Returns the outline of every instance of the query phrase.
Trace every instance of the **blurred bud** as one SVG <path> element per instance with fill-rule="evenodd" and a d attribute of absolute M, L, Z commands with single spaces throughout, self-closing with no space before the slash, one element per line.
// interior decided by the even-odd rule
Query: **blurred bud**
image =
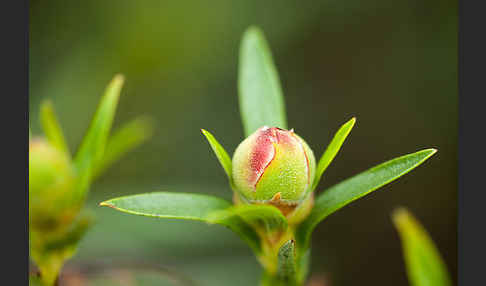
<path fill-rule="evenodd" d="M 274 127 L 270 128 L 264 126 L 248 137 L 237 147 L 232 160 L 233 168 L 233 178 L 235 187 L 242 197 L 251 203 L 267 202 L 279 205 L 297 205 L 305 198 L 312 185 L 315 172 L 315 159 L 313 153 L 304 140 L 293 132 Z"/>
<path fill-rule="evenodd" d="M 69 158 L 67 154 L 61 151 L 56 149 L 43 139 L 37 138 L 30 141 L 29 148 L 29 219 L 33 227 L 48 230 L 57 227 L 61 224 L 70 222 L 77 212 L 76 206 L 77 202 L 72 201 L 72 190 L 74 185 L 75 177 L 74 171 Z"/>

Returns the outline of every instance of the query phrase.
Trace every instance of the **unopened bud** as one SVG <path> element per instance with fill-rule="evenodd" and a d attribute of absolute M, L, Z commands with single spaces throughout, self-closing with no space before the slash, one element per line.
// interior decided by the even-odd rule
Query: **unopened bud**
<path fill-rule="evenodd" d="M 233 179 L 235 187 L 241 196 L 250 203 L 259 203 L 276 202 L 294 205 L 299 204 L 306 196 L 310 190 L 313 182 L 316 167 L 314 155 L 312 151 L 303 139 L 293 132 L 274 127 L 262 127 L 243 141 L 237 148 L 232 159 L 233 169 Z"/>
<path fill-rule="evenodd" d="M 31 141 L 29 145 L 29 219 L 34 227 L 47 229 L 56 227 L 60 223 L 70 221 L 77 210 L 74 209 L 75 202 L 72 201 L 72 193 L 75 176 L 74 171 L 69 158 L 67 154 L 55 148 L 43 139 L 37 138 Z"/>

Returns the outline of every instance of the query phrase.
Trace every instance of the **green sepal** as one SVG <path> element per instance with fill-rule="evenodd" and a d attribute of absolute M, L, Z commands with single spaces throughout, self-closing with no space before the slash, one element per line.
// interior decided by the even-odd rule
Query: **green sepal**
<path fill-rule="evenodd" d="M 232 162 L 230 157 L 223 147 L 222 146 L 215 138 L 211 133 L 204 129 L 201 129 L 202 134 L 204 135 L 209 143 L 219 162 L 223 168 L 228 178 L 231 187 L 234 189 L 233 181 L 232 176 Z"/>
<path fill-rule="evenodd" d="M 41 103 L 40 112 L 40 121 L 45 135 L 48 141 L 51 145 L 65 153 L 70 157 L 71 155 L 59 122 L 55 113 L 53 105 L 51 101 L 46 100 Z M 30 133 L 30 127 L 29 129 L 29 135 Z"/>
<path fill-rule="evenodd" d="M 356 122 L 356 118 L 353 118 L 340 127 L 340 128 L 336 133 L 330 143 L 321 157 L 317 165 L 315 178 L 313 183 L 312 190 L 313 190 L 317 187 L 324 172 L 333 160 L 339 151 L 345 140 L 348 135 Z"/>

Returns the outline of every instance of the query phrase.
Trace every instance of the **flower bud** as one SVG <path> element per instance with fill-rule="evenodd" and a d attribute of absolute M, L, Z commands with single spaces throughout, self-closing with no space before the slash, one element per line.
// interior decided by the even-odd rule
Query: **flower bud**
<path fill-rule="evenodd" d="M 34 227 L 47 229 L 57 227 L 59 223 L 70 221 L 76 211 L 73 206 L 72 193 L 75 177 L 74 171 L 69 158 L 67 154 L 55 148 L 43 139 L 36 138 L 31 141 L 29 145 L 29 219 Z"/>
<path fill-rule="evenodd" d="M 312 151 L 303 139 L 293 132 L 275 127 L 271 128 L 264 126 L 248 137 L 237 147 L 232 160 L 234 186 L 241 196 L 250 203 L 257 203 L 276 202 L 293 205 L 300 203 L 306 196 L 312 185 L 316 168 L 315 159 Z"/>

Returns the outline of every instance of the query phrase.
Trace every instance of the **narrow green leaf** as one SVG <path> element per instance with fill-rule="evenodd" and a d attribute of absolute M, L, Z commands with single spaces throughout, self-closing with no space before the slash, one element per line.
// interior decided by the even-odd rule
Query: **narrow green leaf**
<path fill-rule="evenodd" d="M 41 103 L 40 112 L 40 121 L 44 132 L 50 144 L 56 148 L 64 152 L 70 156 L 68 145 L 67 145 L 60 125 L 57 118 L 51 101 L 47 100 Z"/>
<path fill-rule="evenodd" d="M 313 185 L 312 190 L 316 188 L 320 180 L 322 175 L 339 151 L 346 138 L 350 132 L 356 122 L 356 118 L 353 118 L 347 122 L 343 125 L 341 127 L 334 136 L 331 142 L 327 147 L 325 151 L 320 159 L 316 169 L 316 174 Z"/>
<path fill-rule="evenodd" d="M 125 154 L 137 147 L 151 137 L 153 129 L 151 121 L 146 117 L 139 117 L 125 124 L 111 136 L 108 140 L 107 146 L 101 161 L 95 167 L 93 180 L 99 176 L 115 162 L 121 158 Z"/>
<path fill-rule="evenodd" d="M 93 164 L 91 164 L 92 160 L 92 154 L 87 154 L 85 158 L 85 165 L 83 171 L 79 172 L 76 178 L 76 182 L 74 186 L 74 189 L 71 195 L 70 199 L 74 202 L 80 203 L 86 198 L 86 194 L 91 184 L 92 180 L 93 168 Z"/>
<path fill-rule="evenodd" d="M 212 212 L 225 209 L 231 206 L 231 203 L 223 199 L 211 196 L 199 194 L 160 192 L 142 194 L 125 196 L 101 202 L 99 206 L 107 206 L 123 212 L 138 215 L 153 217 L 203 221 L 207 221 L 206 217 Z"/>
<path fill-rule="evenodd" d="M 201 129 L 202 134 L 205 136 L 215 154 L 228 177 L 231 186 L 233 187 L 232 174 L 232 162 L 230 157 L 228 154 L 211 133 L 203 129 Z"/>
<path fill-rule="evenodd" d="M 266 232 L 279 231 L 284 231 L 287 227 L 287 220 L 280 211 L 276 207 L 269 205 L 238 205 L 219 211 L 213 212 L 208 216 L 208 220 L 215 223 L 226 220 L 235 216 L 239 217 L 248 224 L 256 228 L 264 228 Z"/>
<path fill-rule="evenodd" d="M 447 286 L 452 285 L 452 283 L 445 264 L 442 259 L 438 250 L 429 236 L 427 232 L 423 227 L 413 216 L 410 212 L 403 208 L 394 211 L 392 217 L 401 239 L 403 252 L 409 281 L 413 286 Z"/>
<path fill-rule="evenodd" d="M 297 285 L 297 281 L 296 258 L 295 251 L 296 253 L 295 244 L 295 240 L 289 240 L 284 244 L 280 247 L 278 254 L 278 263 L 277 274 L 280 280 L 283 284 L 288 286 Z"/>
<path fill-rule="evenodd" d="M 256 253 L 260 253 L 260 242 L 257 234 L 251 227 L 238 217 L 234 217 L 218 220 L 212 220 L 208 219 L 210 214 L 217 211 L 222 211 L 232 206 L 230 202 L 220 198 L 201 194 L 178 193 L 162 192 L 155 192 L 121 197 L 102 202 L 99 206 L 107 206 L 122 212 L 138 215 L 160 218 L 179 219 L 201 221 L 209 223 L 217 223 L 226 226 L 242 237 Z"/>
<path fill-rule="evenodd" d="M 124 79 L 122 75 L 116 75 L 107 87 L 89 127 L 87 132 L 75 157 L 75 164 L 81 176 L 90 169 L 93 175 L 94 174 L 95 166 L 99 163 L 103 156 L 115 114 L 115 113 Z"/>
<path fill-rule="evenodd" d="M 244 33 L 240 47 L 239 62 L 238 87 L 239 101 L 240 110 L 242 121 L 246 137 L 264 125 L 272 127 L 277 127 L 287 129 L 287 126 L 284 101 L 277 71 L 275 67 L 269 47 L 261 30 L 256 27 L 250 27 Z"/>
<path fill-rule="evenodd" d="M 427 149 L 418 152 L 402 156 L 383 163 L 344 181 L 326 190 L 317 197 L 313 208 L 310 214 L 299 227 L 296 234 L 299 243 L 298 247 L 307 248 L 311 233 L 316 225 L 328 216 L 346 205 L 385 185 L 402 176 L 418 166 L 434 154 L 438 150 L 432 149 Z"/>

